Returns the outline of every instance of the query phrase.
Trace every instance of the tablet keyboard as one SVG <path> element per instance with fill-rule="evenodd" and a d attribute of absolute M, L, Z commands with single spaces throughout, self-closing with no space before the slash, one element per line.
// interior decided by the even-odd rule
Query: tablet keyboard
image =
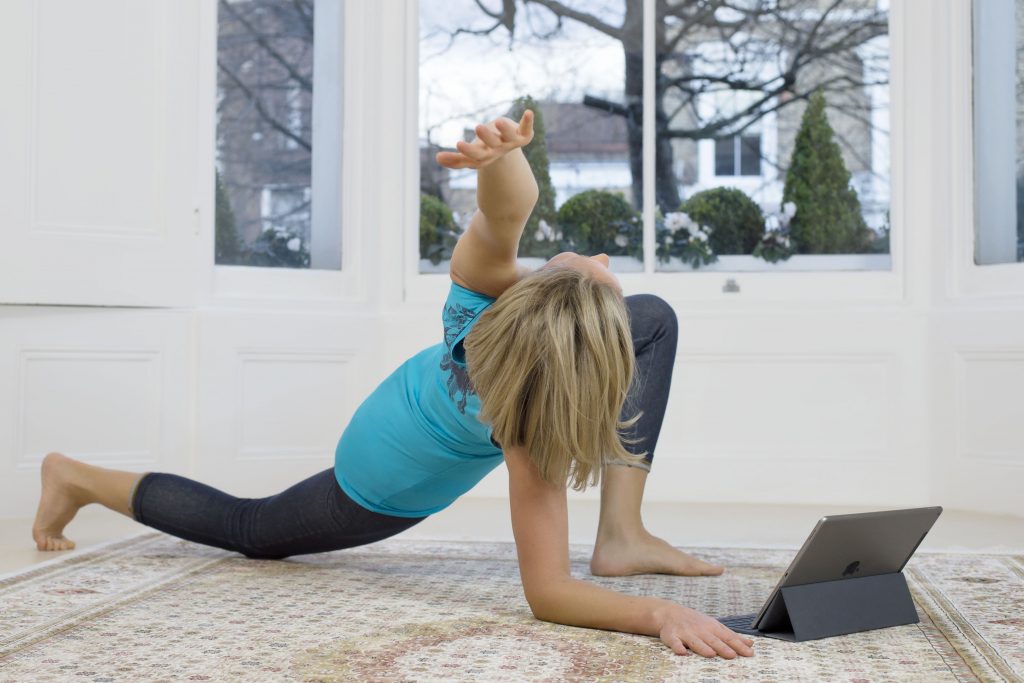
<path fill-rule="evenodd" d="M 755 632 L 751 625 L 754 619 L 757 615 L 754 613 L 749 614 L 723 617 L 718 618 L 717 620 L 733 631 L 750 634 Z"/>

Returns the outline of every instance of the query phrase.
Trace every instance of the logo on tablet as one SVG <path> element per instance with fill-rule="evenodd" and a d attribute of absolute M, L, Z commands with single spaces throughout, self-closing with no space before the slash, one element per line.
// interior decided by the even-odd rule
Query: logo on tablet
<path fill-rule="evenodd" d="M 860 561 L 854 561 L 848 565 L 842 573 L 843 577 L 851 576 L 860 571 Z"/>

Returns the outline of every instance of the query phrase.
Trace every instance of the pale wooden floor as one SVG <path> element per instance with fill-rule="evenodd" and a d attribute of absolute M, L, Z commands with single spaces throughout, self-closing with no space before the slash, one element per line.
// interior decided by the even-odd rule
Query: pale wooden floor
<path fill-rule="evenodd" d="M 821 506 L 695 504 L 649 503 L 644 508 L 645 525 L 654 533 L 681 547 L 708 546 L 798 548 L 821 515 L 866 511 L 868 508 Z M 77 549 L 66 553 L 36 552 L 30 534 L 31 519 L 0 519 L 0 573 L 16 571 L 37 563 L 85 550 L 91 546 L 136 534 L 147 528 L 102 508 L 92 507 L 83 510 L 67 529 L 68 535 L 78 543 Z M 973 552 L 1024 552 L 1024 519 L 946 509 L 921 547 L 922 551 L 951 550 Z M 405 538 L 449 540 L 513 541 L 506 500 L 500 499 L 463 498 L 447 509 L 404 533 Z M 596 501 L 570 500 L 570 540 L 574 543 L 592 544 L 597 525 L 598 507 Z"/>

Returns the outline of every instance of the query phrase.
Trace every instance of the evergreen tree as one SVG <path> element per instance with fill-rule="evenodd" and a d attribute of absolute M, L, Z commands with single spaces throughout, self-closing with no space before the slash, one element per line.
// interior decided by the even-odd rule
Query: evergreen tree
<path fill-rule="evenodd" d="M 239 264 L 241 255 L 240 253 L 242 245 L 238 235 L 234 215 L 230 205 L 229 197 L 223 185 L 219 172 L 215 172 L 215 264 Z"/>
<path fill-rule="evenodd" d="M 531 96 L 527 95 L 515 100 L 507 116 L 518 122 L 527 108 L 534 112 L 534 139 L 522 149 L 537 182 L 539 192 L 538 201 L 525 227 L 523 237 L 520 242 L 519 256 L 530 256 L 550 257 L 559 251 L 556 242 L 547 239 L 537 242 L 535 235 L 543 219 L 553 232 L 556 228 L 555 191 L 551 183 L 549 171 L 549 163 L 545 137 L 546 133 L 543 116 L 538 104 Z"/>
<path fill-rule="evenodd" d="M 825 98 L 820 90 L 812 95 L 801 121 L 784 187 L 783 202 L 793 202 L 797 209 L 789 227 L 798 254 L 859 253 L 869 251 L 869 244 L 873 233 L 865 224 L 856 192 L 850 185 L 850 174 L 845 165 L 825 113 Z"/>

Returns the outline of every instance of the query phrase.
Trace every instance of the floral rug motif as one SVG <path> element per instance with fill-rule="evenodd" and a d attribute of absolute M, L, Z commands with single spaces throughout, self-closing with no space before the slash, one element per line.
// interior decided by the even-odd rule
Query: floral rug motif
<path fill-rule="evenodd" d="M 534 620 L 522 594 L 514 546 L 507 543 L 430 542 L 393 539 L 365 547 L 280 561 L 255 560 L 151 532 L 0 579 L 0 681 L 162 681 L 166 680 L 327 681 L 761 681 L 927 682 L 1024 681 L 1024 556 L 918 553 L 905 570 L 921 618 L 917 624 L 797 644 L 757 638 L 755 657 L 729 660 L 676 656 L 655 638 L 556 625 Z M 654 575 L 617 578 L 590 577 L 588 569 L 590 547 L 576 544 L 569 549 L 574 575 L 623 592 L 671 599 L 716 616 L 756 611 L 793 555 L 793 551 L 719 548 L 691 549 L 696 555 L 729 567 L 722 577 L 689 578 Z"/>

